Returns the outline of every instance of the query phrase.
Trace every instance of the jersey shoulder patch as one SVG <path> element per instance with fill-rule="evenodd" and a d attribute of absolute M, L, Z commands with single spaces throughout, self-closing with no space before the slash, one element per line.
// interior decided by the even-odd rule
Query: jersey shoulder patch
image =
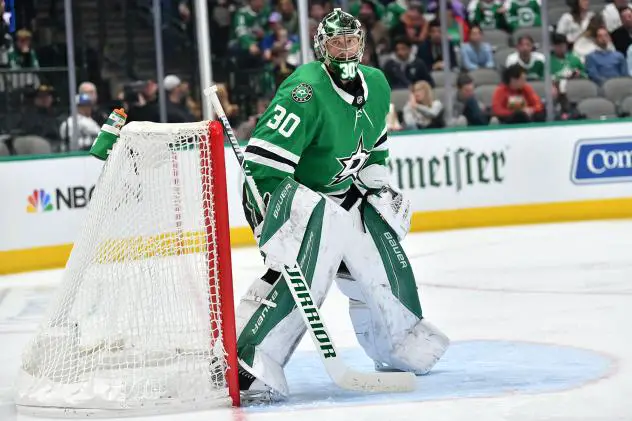
<path fill-rule="evenodd" d="M 300 82 L 297 86 L 293 88 L 291 92 L 291 96 L 294 101 L 299 103 L 303 103 L 307 102 L 312 98 L 313 94 L 313 89 L 311 85 L 304 82 Z"/>

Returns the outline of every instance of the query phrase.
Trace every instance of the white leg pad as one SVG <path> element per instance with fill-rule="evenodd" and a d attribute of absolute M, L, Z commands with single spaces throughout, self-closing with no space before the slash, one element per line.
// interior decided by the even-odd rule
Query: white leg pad
<path fill-rule="evenodd" d="M 425 374 L 429 372 L 446 351 L 450 343 L 449 338 L 438 329 L 425 319 L 421 319 L 413 328 L 400 344 L 396 344 L 391 355 L 391 361 L 387 362 L 391 367 L 406 371 L 412 371 L 418 374 Z"/>
<path fill-rule="evenodd" d="M 262 304 L 257 298 L 264 299 L 272 289 L 273 286 L 259 278 L 256 278 L 253 282 L 246 293 L 241 299 L 236 310 L 236 329 L 238 336 L 242 331 L 246 324 L 256 311 Z"/>
<path fill-rule="evenodd" d="M 264 384 L 270 387 L 283 396 L 288 396 L 289 390 L 282 366 L 275 361 L 257 347 L 254 356 L 252 368 L 240 360 L 239 362 L 242 368 L 258 379 L 251 385 L 250 390 L 259 391 L 257 390 L 265 391 Z M 236 326 L 238 334 L 243 330 L 246 324 L 253 315 L 257 309 L 266 304 L 265 299 L 272 289 L 272 285 L 258 278 L 254 281 L 240 301 L 236 313 Z"/>
<path fill-rule="evenodd" d="M 251 367 L 247 366 L 243 361 L 239 361 L 240 365 L 258 379 L 261 382 L 255 382 L 251 385 L 250 390 L 254 388 L 261 388 L 263 383 L 271 388 L 285 398 L 289 395 L 289 389 L 284 372 L 283 367 L 257 347 L 255 351 L 253 366 Z"/>

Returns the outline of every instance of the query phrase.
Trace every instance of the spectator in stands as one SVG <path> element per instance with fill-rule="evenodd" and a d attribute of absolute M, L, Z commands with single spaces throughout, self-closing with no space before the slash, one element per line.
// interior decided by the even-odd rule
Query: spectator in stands
<path fill-rule="evenodd" d="M 209 29 L 213 35 L 211 37 L 211 52 L 219 57 L 225 57 L 227 54 L 230 41 L 232 35 L 231 28 L 231 19 L 232 11 L 235 6 L 230 0 L 218 0 L 210 5 L 210 12 Z"/>
<path fill-rule="evenodd" d="M 322 0 L 310 0 L 309 18 L 314 21 L 318 23 L 323 19 L 326 14 L 325 8 Z"/>
<path fill-rule="evenodd" d="M 503 123 L 509 124 L 516 123 L 524 123 L 544 120 L 544 109 L 539 97 L 535 91 L 528 83 L 526 79 L 526 70 L 519 64 L 514 64 L 506 68 L 503 73 L 502 82 L 495 90 L 492 98 L 492 113 Z"/>
<path fill-rule="evenodd" d="M 541 15 L 540 0 L 507 0 L 505 6 L 507 9 L 507 14 L 506 14 L 509 25 L 512 31 L 520 28 L 533 27 L 541 27 Z"/>
<path fill-rule="evenodd" d="M 233 27 L 236 44 L 236 48 L 241 57 L 241 63 L 248 68 L 260 64 L 261 58 L 261 51 L 258 45 L 265 35 L 265 29 L 268 22 L 269 13 L 264 0 L 249 0 L 249 4 L 241 8 L 234 14 L 233 21 Z"/>
<path fill-rule="evenodd" d="M 469 25 L 464 19 L 459 16 L 454 14 L 452 3 L 448 2 L 446 6 L 447 20 L 447 32 L 449 40 L 456 45 L 459 45 L 464 42 L 468 42 L 469 38 Z M 440 20 L 440 13 L 437 13 L 437 19 Z"/>
<path fill-rule="evenodd" d="M 462 20 L 467 21 L 468 18 L 466 9 L 464 5 L 461 1 L 457 0 L 451 0 L 448 4 L 448 8 L 452 10 L 455 18 L 459 18 Z M 435 0 L 432 0 L 427 3 L 427 12 L 437 14 L 440 9 L 439 1 Z"/>
<path fill-rule="evenodd" d="M 495 66 L 493 53 L 491 45 L 488 43 L 483 41 L 483 32 L 481 28 L 475 25 L 470 28 L 469 38 L 469 42 L 462 45 L 461 49 L 462 59 L 462 66 L 465 70 L 470 71 L 482 68 L 494 68 Z"/>
<path fill-rule="evenodd" d="M 414 83 L 421 80 L 428 82 L 432 86 L 434 86 L 434 82 L 430 73 L 424 62 L 412 53 L 411 43 L 404 37 L 400 37 L 395 40 L 394 47 L 394 53 L 391 54 L 390 58 L 384 65 L 384 73 L 392 89 L 407 89 Z"/>
<path fill-rule="evenodd" d="M 556 31 L 559 34 L 564 35 L 569 44 L 573 44 L 587 29 L 590 21 L 595 14 L 593 11 L 589 10 L 589 0 L 572 0 L 570 11 L 563 14 L 560 18 L 557 24 Z"/>
<path fill-rule="evenodd" d="M 28 106 L 21 115 L 16 125 L 20 130 L 23 135 L 17 136 L 14 140 L 14 148 L 18 154 L 49 153 L 53 150 L 59 149 L 61 143 L 61 139 L 59 133 L 59 119 L 54 107 L 55 97 L 55 92 L 53 87 L 46 85 L 40 85 L 34 93 L 32 105 Z"/>
<path fill-rule="evenodd" d="M 419 47 L 418 56 L 425 63 L 427 68 L 433 70 L 444 70 L 445 60 L 443 56 L 441 38 L 442 40 L 441 26 L 439 21 L 435 19 L 429 25 L 429 37 Z M 448 58 L 451 69 L 458 67 L 454 43 L 450 43 L 449 48 L 450 49 Z"/>
<path fill-rule="evenodd" d="M 454 109 L 453 116 L 457 117 L 462 116 L 466 119 L 468 126 L 476 126 L 487 125 L 489 122 L 489 117 L 485 112 L 478 100 L 476 99 L 474 91 L 475 88 L 473 80 L 466 72 L 458 76 L 457 81 L 457 92 L 456 101 L 454 101 Z"/>
<path fill-rule="evenodd" d="M 509 30 L 509 26 L 506 17 L 506 8 L 503 0 L 474 0 L 469 3 L 468 8 L 468 14 L 471 24 L 479 26 L 485 30 L 492 29 Z"/>
<path fill-rule="evenodd" d="M 589 78 L 599 85 L 601 85 L 608 79 L 616 77 L 625 77 L 629 75 L 627 63 L 624 57 L 620 52 L 609 49 L 610 37 L 606 28 L 600 28 L 597 32 L 597 37 L 596 41 L 599 48 L 586 57 L 586 68 Z"/>
<path fill-rule="evenodd" d="M 282 17 L 281 25 L 287 30 L 288 34 L 298 34 L 299 29 L 298 16 L 294 4 L 291 0 L 278 0 L 278 10 Z"/>
<path fill-rule="evenodd" d="M 8 55 L 13 45 L 13 39 L 9 31 L 9 23 L 4 19 L 0 19 L 0 67 L 7 67 L 9 64 Z M 0 17 L 4 16 L 5 10 L 5 4 L 4 0 L 0 0 Z"/>
<path fill-rule="evenodd" d="M 61 139 L 69 144 L 75 135 L 76 137 L 76 148 L 71 149 L 89 150 L 100 131 L 101 126 L 91 117 L 93 106 L 92 99 L 86 94 L 80 94 L 76 96 L 77 114 L 77 130 L 76 135 L 73 122 L 73 116 L 69 116 L 60 126 L 59 130 Z"/>
<path fill-rule="evenodd" d="M 625 7 L 620 10 L 620 17 L 622 25 L 611 33 L 612 42 L 616 50 L 620 52 L 626 57 L 628 48 L 632 43 L 632 8 L 628 7 Z"/>
<path fill-rule="evenodd" d="M 12 69 L 36 69 L 40 67 L 36 54 L 32 46 L 32 33 L 28 30 L 22 29 L 16 32 L 16 40 L 14 48 L 9 53 L 9 64 Z"/>
<path fill-rule="evenodd" d="M 429 128 L 440 128 L 445 126 L 443 119 L 443 106 L 439 100 L 434 99 L 432 88 L 428 82 L 424 81 L 419 81 L 412 85 L 410 97 L 408 103 L 404 106 L 403 113 L 403 117 L 405 128 L 411 130 Z"/>
<path fill-rule="evenodd" d="M 396 0 L 387 4 L 386 9 L 385 16 L 383 20 L 389 30 L 391 30 L 400 23 L 401 16 L 408 10 L 410 1 L 408 0 Z"/>
<path fill-rule="evenodd" d="M 389 46 L 389 35 L 387 27 L 382 21 L 378 19 L 375 2 L 363 0 L 360 7 L 358 18 L 365 29 L 366 33 L 366 43 L 371 44 L 376 54 L 380 54 L 386 51 Z"/>
<path fill-rule="evenodd" d="M 284 80 L 296 69 L 296 65 L 289 62 L 288 57 L 288 49 L 282 43 L 274 46 L 272 50 L 272 58 L 271 63 L 268 67 L 268 76 L 271 78 L 267 84 L 268 88 L 267 94 L 273 94 L 279 87 Z"/>
<path fill-rule="evenodd" d="M 101 126 L 107 119 L 109 115 L 109 112 L 100 108 L 98 104 L 98 94 L 96 86 L 94 83 L 86 81 L 80 84 L 78 88 L 78 94 L 80 95 L 85 94 L 90 99 L 92 106 L 92 112 L 91 117 Z"/>
<path fill-rule="evenodd" d="M 622 25 L 620 14 L 620 10 L 627 7 L 630 7 L 630 3 L 629 0 L 613 0 L 612 2 L 604 7 L 602 14 L 605 25 L 609 33 L 611 33 L 617 29 Z"/>
<path fill-rule="evenodd" d="M 587 77 L 584 66 L 580 59 L 572 53 L 568 52 L 567 41 L 566 37 L 561 34 L 557 33 L 553 35 L 552 45 L 553 44 L 552 54 L 550 56 L 550 66 L 552 78 L 556 81 L 580 78 L 585 78 Z"/>
<path fill-rule="evenodd" d="M 533 38 L 528 35 L 524 35 L 518 38 L 516 49 L 517 51 L 509 55 L 506 60 L 505 67 L 509 67 L 515 64 L 518 64 L 525 69 L 527 80 L 542 80 L 544 76 L 545 57 L 542 53 L 535 51 L 534 42 Z"/>
<path fill-rule="evenodd" d="M 586 57 L 588 55 L 599 48 L 596 41 L 597 33 L 598 29 L 603 28 L 604 24 L 603 19 L 601 15 L 594 15 L 591 19 L 586 30 L 575 42 L 573 46 L 573 53 L 585 63 Z M 607 48 L 614 50 L 614 46 L 611 45 Z"/>
<path fill-rule="evenodd" d="M 400 16 L 399 22 L 392 28 L 391 33 L 392 38 L 403 36 L 407 37 L 412 44 L 417 44 L 425 42 L 429 31 L 429 25 L 423 14 L 423 6 L 420 2 L 416 1 L 410 1 L 408 10 Z"/>
<path fill-rule="evenodd" d="M 235 131 L 236 139 L 243 140 L 248 140 L 251 136 L 257 123 L 261 116 L 267 109 L 271 101 L 269 97 L 263 97 L 257 99 L 256 104 L 256 113 L 252 115 L 245 121 L 238 125 Z"/>
<path fill-rule="evenodd" d="M 167 75 L 164 80 L 164 87 L 167 94 L 167 123 L 179 123 L 194 122 L 195 118 L 187 108 L 186 105 L 186 98 L 188 93 L 186 91 L 186 85 L 183 85 L 179 77 L 172 75 Z"/>
<path fill-rule="evenodd" d="M 263 58 L 267 61 L 272 61 L 272 49 L 282 47 L 288 51 L 289 55 L 288 61 L 294 65 L 298 64 L 300 59 L 299 54 L 300 48 L 298 34 L 289 34 L 286 28 L 282 24 L 282 18 L 281 14 L 277 12 L 270 13 L 269 22 L 269 32 L 263 39 L 260 46 L 263 53 Z"/>
<path fill-rule="evenodd" d="M 353 0 L 349 2 L 349 13 L 358 18 L 360 14 L 360 10 L 362 6 L 363 2 L 372 2 L 376 10 L 376 14 L 379 21 L 384 17 L 386 9 L 384 4 L 378 0 Z"/>

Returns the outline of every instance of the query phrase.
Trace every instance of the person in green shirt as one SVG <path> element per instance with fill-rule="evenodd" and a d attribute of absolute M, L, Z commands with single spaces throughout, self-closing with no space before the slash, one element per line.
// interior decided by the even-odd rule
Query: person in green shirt
<path fill-rule="evenodd" d="M 534 27 L 541 27 L 541 11 L 540 0 L 509 0 L 507 6 L 507 17 L 511 30 L 513 31 L 519 28 Z"/>
<path fill-rule="evenodd" d="M 386 13 L 383 20 L 385 24 L 389 30 L 393 28 L 399 24 L 401 16 L 408 10 L 408 0 L 397 0 L 388 4 L 386 8 Z"/>
<path fill-rule="evenodd" d="M 269 11 L 264 0 L 250 0 L 248 5 L 242 7 L 234 14 L 233 21 L 233 37 L 239 50 L 248 54 L 252 57 L 260 57 L 261 51 L 258 43 L 265 35 L 265 29 L 268 23 Z"/>
<path fill-rule="evenodd" d="M 374 0 L 356 0 L 349 3 L 349 13 L 356 18 L 360 16 L 360 11 L 363 2 L 369 2 L 373 4 L 376 12 L 377 18 L 381 20 L 385 14 L 385 8 L 383 4 L 378 1 Z"/>
<path fill-rule="evenodd" d="M 468 15 L 471 23 L 480 27 L 485 30 L 492 29 L 509 30 L 509 26 L 506 15 L 506 9 L 502 0 L 473 0 L 468 6 Z"/>
<path fill-rule="evenodd" d="M 533 38 L 528 35 L 523 35 L 518 39 L 516 47 L 517 51 L 509 55 L 506 60 L 505 67 L 507 68 L 515 64 L 519 64 L 526 72 L 527 80 L 544 80 L 544 69 L 546 58 L 542 53 L 535 51 Z"/>
<path fill-rule="evenodd" d="M 553 80 L 558 81 L 565 79 L 583 78 L 587 78 L 584 66 L 580 59 L 572 53 L 568 53 L 568 47 L 566 37 L 561 34 L 554 34 L 552 42 L 553 44 L 552 54 L 550 56 L 550 67 Z"/>

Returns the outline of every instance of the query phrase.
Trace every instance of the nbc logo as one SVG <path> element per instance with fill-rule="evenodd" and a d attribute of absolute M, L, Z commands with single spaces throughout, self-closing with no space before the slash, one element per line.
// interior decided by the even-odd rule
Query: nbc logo
<path fill-rule="evenodd" d="M 51 195 L 47 193 L 42 189 L 38 190 L 34 190 L 32 194 L 27 197 L 28 204 L 26 209 L 28 213 L 35 213 L 39 210 L 45 212 L 52 211 L 54 208 L 51 202 Z"/>

